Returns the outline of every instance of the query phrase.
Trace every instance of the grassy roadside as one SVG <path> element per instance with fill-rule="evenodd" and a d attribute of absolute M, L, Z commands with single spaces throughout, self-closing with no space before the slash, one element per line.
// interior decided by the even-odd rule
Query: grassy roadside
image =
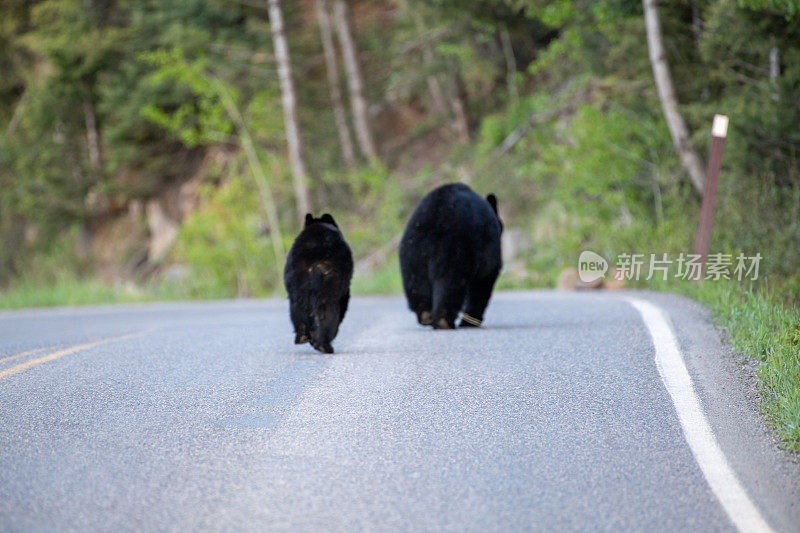
<path fill-rule="evenodd" d="M 744 285 L 732 283 L 708 283 L 692 286 L 688 284 L 676 286 L 676 290 L 698 301 L 710 309 L 716 323 L 727 330 L 734 352 L 750 360 L 758 361 L 757 377 L 763 412 L 772 424 L 785 447 L 796 453 L 800 452 L 800 311 L 790 302 L 784 301 L 784 291 L 767 286 Z"/>
<path fill-rule="evenodd" d="M 20 284 L 7 291 L 0 293 L 0 310 L 47 307 L 139 302 L 152 299 L 152 295 L 139 291 L 134 291 L 112 287 L 98 281 L 68 281 L 46 286 L 27 284 Z"/>
<path fill-rule="evenodd" d="M 75 306 L 124 303 L 137 303 L 161 301 L 229 299 L 236 296 L 224 292 L 216 293 L 210 292 L 204 296 L 167 284 L 157 284 L 142 286 L 132 284 L 112 285 L 96 280 L 80 280 L 70 279 L 48 284 L 20 283 L 5 291 L 0 291 L 0 310 L 8 310 L 65 306 Z M 396 258 L 378 268 L 370 276 L 358 276 L 353 279 L 351 290 L 354 294 L 367 295 L 401 294 L 402 290 L 398 262 Z M 286 297 L 282 290 L 270 296 L 274 297 Z M 256 297 L 265 297 L 271 295 L 259 295 Z"/>
<path fill-rule="evenodd" d="M 5 291 L 0 293 L 0 310 L 8 310 L 32 308 L 42 308 L 60 306 L 78 306 L 123 303 L 135 303 L 176 300 L 198 299 L 165 285 L 159 286 L 140 286 L 131 284 L 110 285 L 101 281 L 90 279 L 86 280 L 67 279 L 48 284 L 20 283 Z"/>

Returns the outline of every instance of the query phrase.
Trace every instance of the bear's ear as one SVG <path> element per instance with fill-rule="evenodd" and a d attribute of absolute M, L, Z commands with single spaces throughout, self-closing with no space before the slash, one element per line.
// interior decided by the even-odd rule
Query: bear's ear
<path fill-rule="evenodd" d="M 497 203 L 497 199 L 495 195 L 490 193 L 486 198 L 489 203 L 496 214 L 498 214 Z"/>
<path fill-rule="evenodd" d="M 307 213 L 305 216 L 305 222 L 304 227 L 306 227 L 313 223 L 314 219 L 312 214 L 311 213 Z"/>
<path fill-rule="evenodd" d="M 320 219 L 320 222 L 329 224 L 334 226 L 338 228 L 338 226 L 335 221 L 333 217 L 328 213 L 324 213 Z"/>

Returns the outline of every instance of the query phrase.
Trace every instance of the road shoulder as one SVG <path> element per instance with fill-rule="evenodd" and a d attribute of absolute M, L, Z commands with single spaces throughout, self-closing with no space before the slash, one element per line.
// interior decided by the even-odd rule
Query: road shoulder
<path fill-rule="evenodd" d="M 733 353 L 723 330 L 712 325 L 709 311 L 698 303 L 678 295 L 644 292 L 637 292 L 630 295 L 645 299 L 657 305 L 668 315 L 697 394 L 717 440 L 728 461 L 749 494 L 771 526 L 777 531 L 796 531 L 800 520 L 800 462 L 796 456 L 780 448 L 780 443 L 760 411 L 755 372 L 756 365 Z"/>

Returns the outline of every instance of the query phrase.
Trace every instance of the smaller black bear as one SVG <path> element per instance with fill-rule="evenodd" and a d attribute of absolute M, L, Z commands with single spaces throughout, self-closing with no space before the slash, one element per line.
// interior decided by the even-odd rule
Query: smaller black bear
<path fill-rule="evenodd" d="M 332 216 L 327 213 L 316 219 L 310 213 L 306 215 L 304 228 L 295 240 L 289 252 L 284 270 L 284 284 L 290 300 L 290 316 L 296 333 L 295 344 L 309 343 L 320 352 L 333 353 L 332 341 L 337 335 L 339 326 L 346 313 L 350 296 L 350 284 L 353 272 L 353 260 L 351 251 Z"/>
<path fill-rule="evenodd" d="M 491 193 L 485 200 L 464 184 L 448 184 L 435 189 L 422 199 L 409 220 L 400 244 L 399 256 L 403 285 L 410 309 L 415 312 L 419 323 L 439 329 L 454 329 L 457 316 L 463 310 L 460 327 L 480 327 L 496 280 L 502 267 L 501 246 L 502 223 L 498 217 L 496 197 Z"/>

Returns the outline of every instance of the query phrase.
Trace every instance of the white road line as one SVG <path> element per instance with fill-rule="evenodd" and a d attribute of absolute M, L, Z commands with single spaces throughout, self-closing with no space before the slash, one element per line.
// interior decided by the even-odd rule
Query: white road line
<path fill-rule="evenodd" d="M 674 335 L 665 315 L 657 306 L 640 299 L 626 298 L 629 303 L 639 312 L 652 338 L 655 349 L 655 359 L 658 370 L 675 407 L 683 430 L 684 436 L 707 482 L 727 514 L 740 532 L 771 532 L 772 530 L 748 495 L 730 466 L 719 446 L 698 399 Z"/>

